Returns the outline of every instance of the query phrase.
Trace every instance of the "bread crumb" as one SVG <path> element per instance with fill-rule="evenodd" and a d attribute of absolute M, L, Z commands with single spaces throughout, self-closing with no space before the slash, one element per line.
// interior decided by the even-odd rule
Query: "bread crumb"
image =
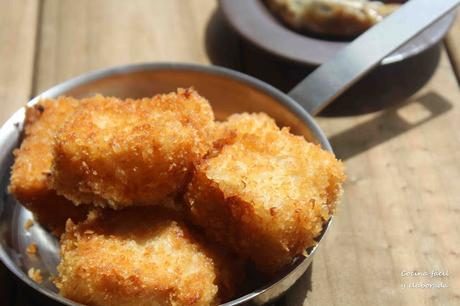
<path fill-rule="evenodd" d="M 40 269 L 30 268 L 28 271 L 28 276 L 34 281 L 39 284 L 41 283 L 43 279 L 41 274 L 41 270 Z"/>
<path fill-rule="evenodd" d="M 27 231 L 32 227 L 34 223 L 32 219 L 28 219 L 25 223 L 24 225 L 24 229 Z"/>
<path fill-rule="evenodd" d="M 29 244 L 26 250 L 27 253 L 30 254 L 37 254 L 37 249 L 38 251 L 37 245 L 34 243 L 30 243 L 32 244 Z"/>

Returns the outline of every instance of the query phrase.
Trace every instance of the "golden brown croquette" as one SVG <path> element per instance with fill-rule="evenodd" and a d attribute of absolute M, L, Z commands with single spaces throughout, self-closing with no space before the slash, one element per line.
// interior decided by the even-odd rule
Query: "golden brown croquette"
<path fill-rule="evenodd" d="M 182 189 L 194 166 L 208 150 L 210 145 L 210 136 L 214 123 L 213 112 L 208 102 L 192 89 L 180 89 L 176 92 L 138 100 L 129 99 L 125 100 L 99 96 L 83 100 L 77 112 L 66 123 L 57 135 L 54 150 L 55 158 L 50 183 L 59 193 L 77 204 L 94 204 L 101 207 L 110 207 L 116 209 L 136 205 L 143 206 L 154 205 L 174 196 Z"/>
<path fill-rule="evenodd" d="M 186 198 L 193 221 L 204 228 L 210 237 L 229 246 L 233 251 L 253 261 L 259 270 L 267 274 L 274 274 L 307 248 L 315 244 L 314 238 L 320 234 L 324 223 L 334 211 L 336 201 L 342 190 L 341 185 L 345 178 L 342 163 L 336 159 L 334 155 L 307 141 L 302 137 L 290 134 L 288 128 L 278 129 L 273 120 L 263 114 L 238 114 L 232 116 L 218 127 L 218 133 L 229 138 L 217 140 L 218 149 L 199 165 L 188 188 Z"/>
<path fill-rule="evenodd" d="M 77 222 L 86 218 L 87 211 L 85 207 L 77 207 L 63 197 L 57 195 L 47 184 L 47 176 L 50 172 L 53 158 L 52 148 L 54 136 L 57 130 L 70 115 L 74 112 L 78 105 L 78 100 L 63 97 L 55 100 L 44 100 L 26 109 L 23 140 L 19 149 L 14 151 L 15 161 L 12 167 L 9 191 L 16 199 L 33 212 L 38 222 L 58 234 L 64 230 L 66 220 L 70 218 Z"/>
<path fill-rule="evenodd" d="M 169 212 L 162 211 L 157 207 L 140 208 L 135 207 L 117 211 L 110 210 L 100 211 L 92 211 L 85 222 L 75 225 L 70 220 L 61 239 L 61 262 L 58 267 L 59 276 L 55 283 L 63 296 L 84 304 L 95 305 L 216 305 L 234 295 L 243 275 L 241 262 L 237 259 L 231 258 L 200 238 L 193 232 L 177 217 Z"/>

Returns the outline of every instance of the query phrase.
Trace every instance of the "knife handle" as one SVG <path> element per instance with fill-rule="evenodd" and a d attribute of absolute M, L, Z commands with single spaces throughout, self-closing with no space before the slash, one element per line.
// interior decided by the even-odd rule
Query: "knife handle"
<path fill-rule="evenodd" d="M 400 8 L 354 40 L 337 54 L 332 60 L 325 63 L 319 67 L 290 91 L 288 95 L 301 105 L 312 115 L 316 115 L 337 97 L 368 73 L 386 57 L 435 22 L 454 9 L 459 4 L 460 0 L 410 0 Z"/>

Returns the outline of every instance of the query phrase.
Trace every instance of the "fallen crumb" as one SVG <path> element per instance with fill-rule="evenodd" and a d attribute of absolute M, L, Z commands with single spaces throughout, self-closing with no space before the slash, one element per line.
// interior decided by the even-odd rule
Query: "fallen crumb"
<path fill-rule="evenodd" d="M 41 270 L 40 269 L 30 268 L 28 271 L 28 275 L 31 279 L 37 283 L 41 283 L 43 279 L 41 274 Z"/>
<path fill-rule="evenodd" d="M 25 223 L 24 225 L 24 229 L 27 231 L 32 227 L 34 223 L 32 219 L 28 219 Z"/>
<path fill-rule="evenodd" d="M 37 254 L 37 249 L 38 251 L 37 245 L 34 243 L 30 243 L 32 244 L 29 244 L 26 250 L 27 253 L 30 254 Z"/>
<path fill-rule="evenodd" d="M 57 278 L 58 277 L 54 275 L 50 275 L 48 278 L 49 281 L 51 282 L 55 282 Z"/>

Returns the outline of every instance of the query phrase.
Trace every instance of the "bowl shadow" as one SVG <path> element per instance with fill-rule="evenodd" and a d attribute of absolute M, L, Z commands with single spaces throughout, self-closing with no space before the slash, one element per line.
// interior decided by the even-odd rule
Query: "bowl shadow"
<path fill-rule="evenodd" d="M 377 116 L 371 119 L 339 133 L 331 136 L 329 139 L 337 157 L 343 160 L 349 159 L 356 155 L 373 148 L 380 144 L 422 125 L 434 119 L 451 110 L 453 107 L 452 103 L 436 92 L 432 91 L 398 106 L 387 109 Z M 418 107 L 424 109 L 424 116 L 419 118 L 405 118 L 404 111 L 409 112 L 411 107 Z"/>
<path fill-rule="evenodd" d="M 441 44 L 437 44 L 422 53 L 399 62 L 379 66 L 358 82 L 321 112 L 320 116 L 351 116 L 379 111 L 400 104 L 426 84 L 430 79 L 439 63 L 441 51 Z M 219 8 L 211 16 L 206 26 L 205 43 L 206 51 L 210 60 L 213 64 L 240 71 L 262 80 L 286 93 L 317 67 L 299 64 L 282 59 L 268 53 L 246 42 L 235 33 L 226 22 L 222 13 Z"/>

